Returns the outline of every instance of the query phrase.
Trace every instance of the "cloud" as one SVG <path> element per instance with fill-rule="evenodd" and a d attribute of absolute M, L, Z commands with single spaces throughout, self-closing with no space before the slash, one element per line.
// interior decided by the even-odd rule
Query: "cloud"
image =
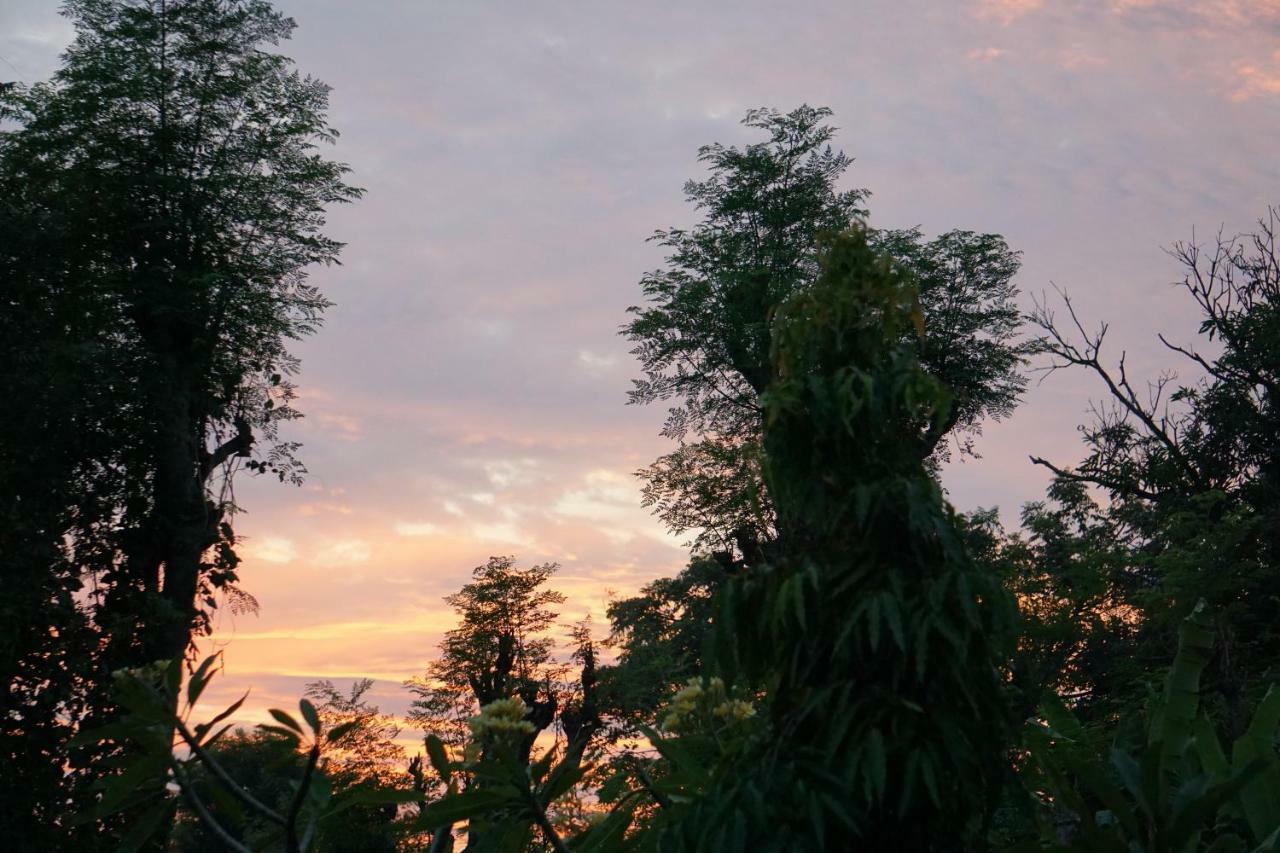
<path fill-rule="evenodd" d="M 442 535 L 445 532 L 443 528 L 433 523 L 427 522 L 399 522 L 394 527 L 395 533 L 400 536 L 411 537 L 426 537 Z"/>
<path fill-rule="evenodd" d="M 1108 66 L 1109 61 L 1105 58 L 1081 49 L 1069 49 L 1062 52 L 1059 61 L 1061 67 L 1070 71 L 1084 71 L 1098 69 Z"/>
<path fill-rule="evenodd" d="M 483 463 L 482 467 L 491 485 L 498 489 L 506 489 L 511 487 L 528 485 L 540 478 L 540 464 L 538 460 L 528 457 L 516 459 L 499 459 L 489 460 Z"/>
<path fill-rule="evenodd" d="M 291 540 L 281 537 L 269 536 L 258 539 L 249 539 L 239 550 L 245 559 L 275 564 L 286 564 L 296 560 L 298 553 L 297 548 Z"/>
<path fill-rule="evenodd" d="M 1005 55 L 1006 51 L 1002 49 L 994 47 L 972 49 L 965 54 L 965 58 L 970 61 L 977 62 L 991 62 Z"/>
<path fill-rule="evenodd" d="M 371 559 L 373 552 L 368 543 L 361 539 L 350 538 L 332 541 L 322 545 L 318 548 L 314 560 L 319 565 L 330 567 L 364 563 Z"/>
<path fill-rule="evenodd" d="M 321 411 L 307 416 L 316 423 L 323 432 L 342 441 L 353 442 L 360 440 L 363 433 L 362 423 L 357 417 Z"/>
<path fill-rule="evenodd" d="M 1045 0 L 979 0 L 976 9 L 977 17 L 994 19 L 1006 26 L 1039 9 L 1043 6 Z"/>
<path fill-rule="evenodd" d="M 1280 50 L 1272 54 L 1270 62 L 1263 64 L 1248 62 L 1238 62 L 1235 67 L 1236 88 L 1230 93 L 1230 99 L 1235 102 L 1241 102 L 1263 96 L 1280 95 Z"/>
<path fill-rule="evenodd" d="M 578 351 L 577 358 L 580 366 L 587 372 L 593 375 L 600 375 L 608 372 L 618 363 L 615 355 L 600 355 L 585 349 Z"/>
<path fill-rule="evenodd" d="M 352 513 L 352 508 L 345 504 L 329 502 L 312 502 L 299 505 L 295 511 L 300 515 L 307 516 L 314 516 L 326 514 L 349 515 Z"/>
<path fill-rule="evenodd" d="M 642 509 L 637 513 L 639 493 L 634 479 L 609 470 L 599 469 L 586 474 L 584 487 L 563 493 L 552 507 L 552 512 L 562 516 L 605 522 L 615 525 L 620 521 L 646 517 Z"/>
<path fill-rule="evenodd" d="M 472 525 L 470 531 L 474 538 L 486 544 L 501 545 L 518 545 L 525 546 L 530 545 L 532 541 L 527 533 L 510 523 L 503 522 L 501 523 L 484 523 Z"/>

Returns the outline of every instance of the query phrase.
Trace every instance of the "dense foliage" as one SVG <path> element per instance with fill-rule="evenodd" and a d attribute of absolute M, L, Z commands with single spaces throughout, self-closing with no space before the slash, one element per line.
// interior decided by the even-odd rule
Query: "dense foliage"
<path fill-rule="evenodd" d="M 316 147 L 336 135 L 326 123 L 327 87 L 296 72 L 276 48 L 295 25 L 261 0 L 69 0 L 63 7 L 77 33 L 52 81 L 31 86 L 7 85 L 0 92 L 0 254 L 5 294 L 0 303 L 0 393 L 22 405 L 7 407 L 0 431 L 0 485 L 6 496 L 0 539 L 5 551 L 7 597 L 0 620 L 0 677 L 6 685 L 0 735 L 0 813 L 16 835 L 43 849 L 110 844 L 111 835 L 95 830 L 72 842 L 65 815 L 88 796 L 79 782 L 110 770 L 92 744 L 68 754 L 67 741 L 81 724 L 110 717 L 110 672 L 183 654 L 219 605 L 253 610 L 255 599 L 237 586 L 234 477 L 245 470 L 296 482 L 304 471 L 279 427 L 295 416 L 291 341 L 314 331 L 328 302 L 307 281 L 307 267 L 335 262 L 341 246 L 323 234 L 325 208 L 360 194 L 344 182 L 345 167 L 324 158 Z"/>
<path fill-rule="evenodd" d="M 654 235 L 669 254 L 623 328 L 645 372 L 630 400 L 672 404 L 664 432 L 677 446 L 641 472 L 643 501 L 694 545 L 686 569 L 610 603 L 608 637 L 559 622 L 554 563 L 522 567 L 514 556 L 492 557 L 447 601 L 459 620 L 408 692 L 423 754 L 405 754 L 401 723 L 369 702 L 372 681 L 311 683 L 295 714 L 277 708 L 254 732 L 234 726 L 243 698 L 204 723 L 192 716 L 219 663 L 187 659 L 216 606 L 254 607 L 236 575 L 234 476 L 243 469 L 294 481 L 304 472 L 278 427 L 295 416 L 289 341 L 314 331 L 328 302 L 305 280 L 309 266 L 335 262 L 340 246 L 322 234 L 325 207 L 359 196 L 315 145 L 332 140 L 323 84 L 298 75 L 276 49 L 294 25 L 260 0 L 73 0 L 64 6 L 78 33 L 52 82 L 0 89 L 0 390 L 14 403 L 0 422 L 0 543 L 7 590 L 0 604 L 0 836 L 11 850 L 448 851 L 464 839 L 467 851 L 908 850 L 1274 851 L 1280 849 L 1280 694 L 1272 687 L 1280 646 L 1273 610 L 1280 593 L 1280 262 L 1273 209 L 1250 235 L 1172 249 L 1201 320 L 1197 345 L 1159 338 L 1190 379 L 1163 373 L 1148 384 L 1103 352 L 1107 325 L 1091 333 L 1065 294 L 1023 316 L 1016 306 L 1019 255 L 996 234 L 879 229 L 868 223 L 868 191 L 838 187 L 852 159 L 834 148 L 829 109 L 751 110 L 743 123 L 764 141 L 699 150 L 709 175 L 684 187 L 702 221 Z M 984 421 L 1012 415 L 1035 354 L 1043 370 L 1086 370 L 1102 390 L 1077 463 L 1035 458 L 1055 479 L 1007 531 L 994 508 L 959 514 L 945 500 L 939 465 L 952 454 L 971 455 Z"/>

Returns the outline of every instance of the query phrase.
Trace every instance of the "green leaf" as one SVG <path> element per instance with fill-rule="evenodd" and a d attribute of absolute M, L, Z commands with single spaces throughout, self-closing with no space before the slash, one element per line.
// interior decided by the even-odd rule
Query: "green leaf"
<path fill-rule="evenodd" d="M 872 729 L 867 738 L 865 753 L 867 764 L 867 770 L 871 783 L 875 801 L 879 801 L 884 795 L 887 783 L 886 754 L 884 742 L 881 734 L 878 729 Z"/>
<path fill-rule="evenodd" d="M 448 796 L 427 805 L 421 812 L 415 823 L 416 828 L 430 831 L 481 815 L 513 804 L 516 800 L 511 795 L 489 790 L 470 790 Z"/>
<path fill-rule="evenodd" d="M 1265 838 L 1280 830 L 1280 805 L 1276 798 L 1276 791 L 1280 790 L 1280 770 L 1277 766 L 1272 743 L 1280 724 L 1280 691 L 1273 685 L 1259 704 L 1246 731 L 1233 745 L 1232 762 L 1237 769 L 1259 761 L 1262 767 L 1257 776 L 1241 791 L 1239 799 L 1254 838 Z"/>
<path fill-rule="evenodd" d="M 219 723 L 233 714 L 241 707 L 249 695 L 247 690 L 242 697 L 218 714 L 208 722 L 196 727 L 197 741 L 203 743 L 203 734 L 211 729 Z"/>
<path fill-rule="evenodd" d="M 172 797 L 163 797 L 157 803 L 147 810 L 135 821 L 119 844 L 118 853 L 135 853 L 147 846 L 149 842 L 166 822 L 172 813 L 175 802 Z"/>
<path fill-rule="evenodd" d="M 279 709 L 269 709 L 268 713 L 285 727 L 291 730 L 298 735 L 303 734 L 303 728 L 286 712 Z"/>
<path fill-rule="evenodd" d="M 299 703 L 300 710 L 303 717 L 315 734 L 319 736 L 321 729 L 321 722 L 314 706 L 308 699 L 302 698 Z"/>
<path fill-rule="evenodd" d="M 216 653 L 205 658 L 196 670 L 190 677 L 187 688 L 187 699 L 189 705 L 195 705 L 211 677 L 208 673 L 218 657 Z"/>
<path fill-rule="evenodd" d="M 585 774 L 588 768 L 580 766 L 567 766 L 563 762 L 555 768 L 542 792 L 542 802 L 548 806 L 561 796 L 570 790 Z"/>
<path fill-rule="evenodd" d="M 450 782 L 452 775 L 452 771 L 446 750 L 441 740 L 435 734 L 428 734 L 425 740 L 425 744 L 430 762 L 445 784 Z"/>
<path fill-rule="evenodd" d="M 578 842 L 574 845 L 575 853 L 612 853 L 621 849 L 623 840 L 635 816 L 628 810 L 614 810 L 603 820 L 589 829 L 575 840 Z"/>
<path fill-rule="evenodd" d="M 182 680 L 183 662 L 183 658 L 181 655 L 168 662 L 165 669 L 164 678 L 164 685 L 167 696 L 175 698 L 173 700 L 176 704 Z"/>
<path fill-rule="evenodd" d="M 327 743 L 334 743 L 348 733 L 360 725 L 360 720 L 351 720 L 336 726 L 327 733 Z"/>
<path fill-rule="evenodd" d="M 1223 779 L 1230 774 L 1230 766 L 1210 719 L 1201 711 L 1194 725 L 1194 742 L 1202 767 L 1208 772 L 1219 779 Z"/>

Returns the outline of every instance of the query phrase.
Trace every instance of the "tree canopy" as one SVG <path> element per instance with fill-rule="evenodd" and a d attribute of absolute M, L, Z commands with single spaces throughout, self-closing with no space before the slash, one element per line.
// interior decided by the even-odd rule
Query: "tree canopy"
<path fill-rule="evenodd" d="M 869 191 L 838 186 L 853 159 L 831 146 L 837 129 L 827 123 L 831 110 L 804 105 L 788 113 L 765 109 L 749 111 L 742 124 L 767 134 L 767 140 L 741 147 L 712 144 L 698 150 L 711 175 L 685 184 L 685 197 L 703 217 L 693 228 L 657 230 L 652 239 L 669 251 L 665 266 L 640 281 L 647 303 L 630 309 L 633 319 L 623 327 L 645 374 L 630 393 L 631 403 L 673 402 L 662 433 L 679 445 L 642 471 L 644 500 L 674 533 L 692 532 L 699 549 L 732 552 L 749 561 L 773 536 L 776 518 L 762 482 L 762 396 L 770 382 L 770 351 L 777 306 L 811 285 L 818 275 L 819 240 L 865 221 Z M 1031 348 L 1017 337 L 1021 323 L 1012 280 L 1020 260 L 1000 236 L 955 230 L 928 241 L 918 229 L 871 231 L 869 239 L 915 277 L 926 333 L 903 341 L 916 348 L 923 368 L 948 385 L 954 398 L 947 422 L 934 425 L 921 451 L 944 459 L 951 450 L 944 438 L 952 436 L 959 451 L 972 452 L 971 438 L 985 419 L 1009 416 L 1024 385 L 1020 370 Z"/>

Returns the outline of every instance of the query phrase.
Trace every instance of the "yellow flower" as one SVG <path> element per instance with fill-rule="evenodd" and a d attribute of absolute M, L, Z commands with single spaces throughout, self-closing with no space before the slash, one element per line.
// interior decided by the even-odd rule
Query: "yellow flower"
<path fill-rule="evenodd" d="M 482 707 L 481 713 L 469 719 L 469 727 L 477 740 L 519 738 L 536 732 L 536 727 L 525 718 L 528 709 L 519 698 L 514 698 L 495 701 Z"/>
<path fill-rule="evenodd" d="M 755 716 L 755 709 L 751 704 L 743 700 L 730 700 L 720 704 L 713 709 L 713 714 L 718 717 L 740 721 Z"/>

